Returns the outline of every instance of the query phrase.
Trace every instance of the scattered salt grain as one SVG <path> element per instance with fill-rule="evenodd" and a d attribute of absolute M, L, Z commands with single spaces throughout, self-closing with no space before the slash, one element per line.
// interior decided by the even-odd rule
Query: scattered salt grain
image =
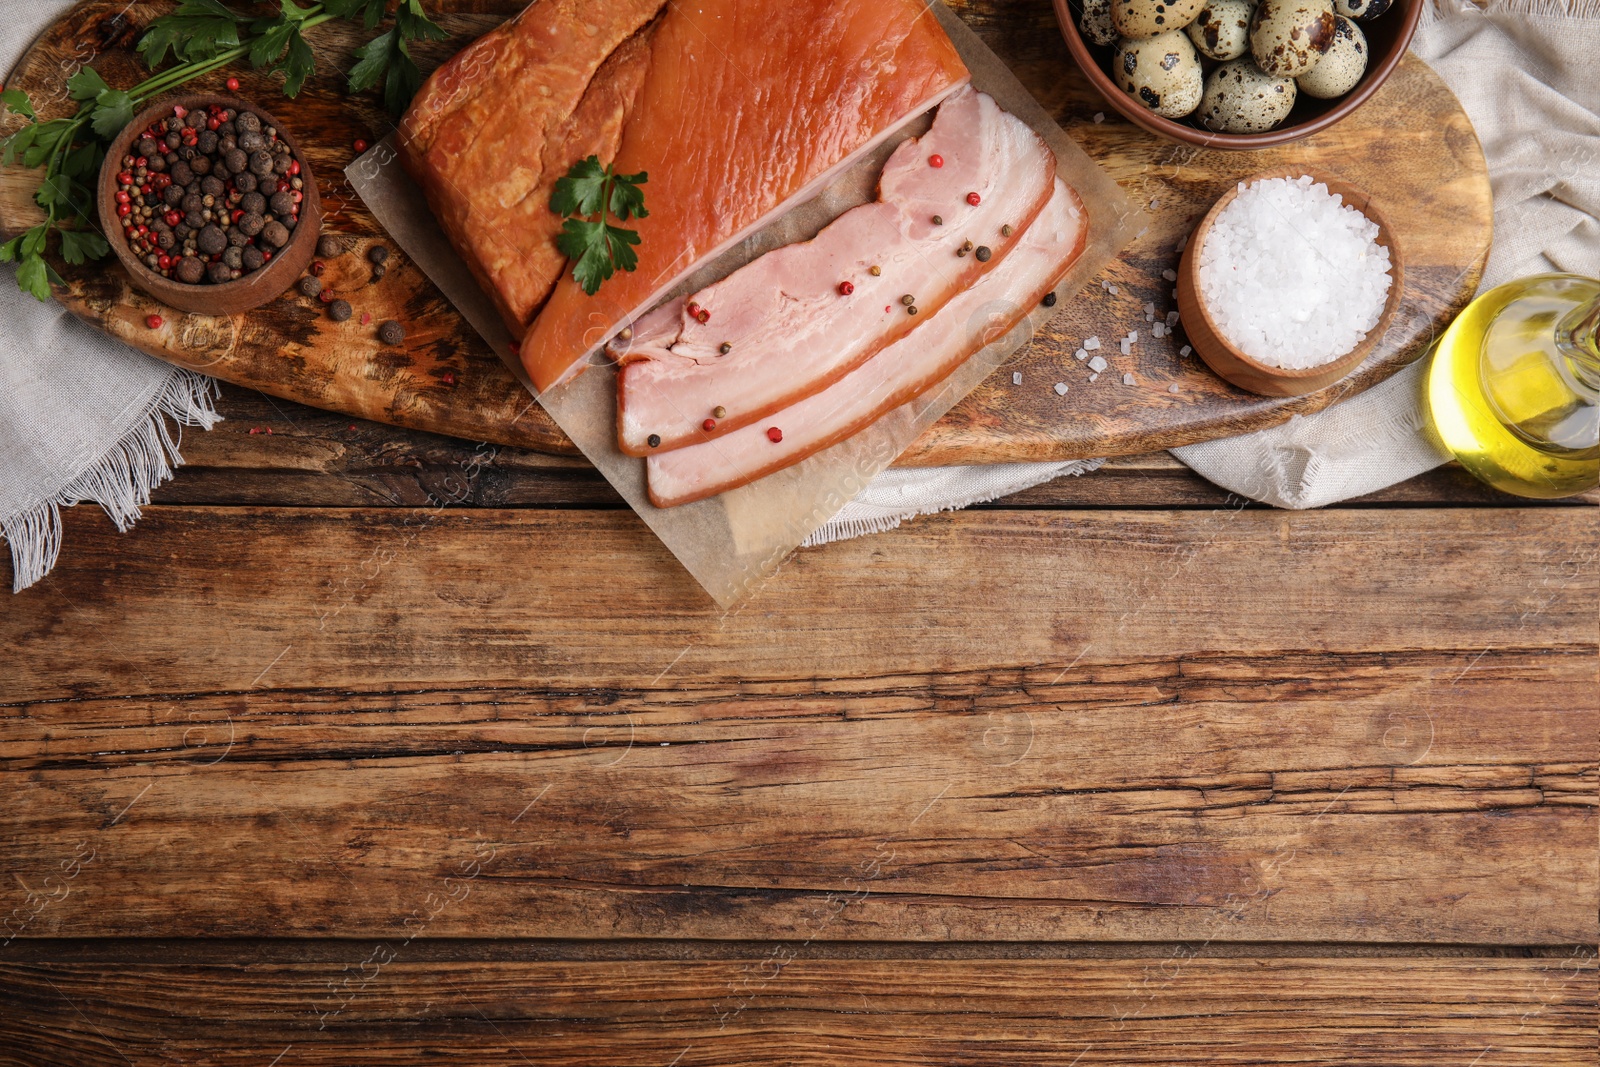
<path fill-rule="evenodd" d="M 1160 322 L 1156 322 L 1152 328 L 1152 336 L 1155 338 L 1160 338 L 1164 336 L 1166 331 L 1166 328 L 1164 324 Z"/>
<path fill-rule="evenodd" d="M 1091 383 L 1095 382 L 1099 376 L 1098 373 L 1094 373 L 1089 376 L 1088 381 Z"/>
<path fill-rule="evenodd" d="M 1053 388 L 1057 395 L 1062 396 L 1066 395 L 1069 389 L 1068 384 L 1061 382 L 1056 382 Z"/>
<path fill-rule="evenodd" d="M 1082 346 L 1085 351 L 1095 351 L 1101 347 L 1101 343 L 1097 334 L 1084 341 Z"/>
<path fill-rule="evenodd" d="M 1127 339 L 1130 344 L 1134 344 L 1138 343 L 1139 337 L 1139 333 L 1137 330 L 1133 330 L 1127 335 Z"/>
<path fill-rule="evenodd" d="M 1193 350 L 1191 345 L 1184 345 L 1180 350 L 1180 356 L 1186 357 L 1190 355 Z"/>
<path fill-rule="evenodd" d="M 1107 360 L 1103 357 L 1097 355 L 1088 361 L 1088 367 L 1097 374 L 1105 370 L 1108 365 Z"/>
<path fill-rule="evenodd" d="M 1021 372 L 1013 372 L 1012 377 L 1012 381 L 1014 385 L 1018 385 L 1022 384 L 1022 376 Z"/>
<path fill-rule="evenodd" d="M 1169 282 L 1176 282 L 1177 278 L 1177 275 L 1175 271 L 1171 269 L 1166 269 L 1162 271 L 1162 278 Z"/>
<path fill-rule="evenodd" d="M 1173 310 L 1166 313 L 1165 319 L 1166 325 L 1170 328 L 1176 325 L 1180 319 L 1180 314 L 1177 310 Z"/>
<path fill-rule="evenodd" d="M 1080 361 L 1083 361 L 1087 359 L 1087 353 L 1084 348 L 1080 347 L 1074 353 L 1075 358 Z"/>
<path fill-rule="evenodd" d="M 1203 299 L 1224 338 L 1244 352 L 1269 366 L 1302 369 L 1328 363 L 1353 350 L 1379 322 L 1392 281 L 1388 250 L 1376 242 L 1378 226 L 1308 175 L 1295 179 L 1267 179 L 1244 187 L 1213 222 L 1200 255 L 1198 278 Z"/>
<path fill-rule="evenodd" d="M 1167 391 L 1172 394 L 1176 394 L 1180 392 L 1180 387 L 1176 384 L 1169 384 Z"/>
<path fill-rule="evenodd" d="M 1130 386 L 1135 384 L 1135 379 L 1133 373 L 1124 373 L 1122 377 L 1122 384 Z"/>
<path fill-rule="evenodd" d="M 1147 302 L 1144 306 L 1144 312 L 1146 317 L 1146 321 L 1154 321 L 1155 313 L 1156 310 L 1153 302 Z"/>
<path fill-rule="evenodd" d="M 1125 356 L 1131 355 L 1131 343 L 1127 338 L 1123 338 L 1119 343 L 1120 353 Z"/>
<path fill-rule="evenodd" d="M 1118 287 L 1113 284 L 1107 286 L 1107 291 L 1112 295 L 1118 295 L 1119 291 Z"/>
<path fill-rule="evenodd" d="M 1155 210 L 1159 208 L 1159 199 L 1152 199 L 1149 206 L 1151 210 Z"/>
<path fill-rule="evenodd" d="M 1096 112 L 1093 117 L 1093 123 L 1099 124 L 1104 122 L 1105 116 L 1103 112 Z"/>
<path fill-rule="evenodd" d="M 1189 236 L 1188 234 L 1184 234 L 1180 239 L 1176 247 L 1176 251 L 1180 253 L 1183 251 L 1186 246 Z"/>

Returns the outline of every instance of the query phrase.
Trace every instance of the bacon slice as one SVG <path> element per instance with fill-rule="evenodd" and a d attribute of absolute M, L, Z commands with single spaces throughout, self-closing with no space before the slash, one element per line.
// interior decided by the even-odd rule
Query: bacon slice
<path fill-rule="evenodd" d="M 614 275 L 592 297 L 565 276 L 522 341 L 521 357 L 538 390 L 548 389 L 581 369 L 584 357 L 654 305 L 687 274 L 792 205 L 815 195 L 842 169 L 873 148 L 909 118 L 928 110 L 969 79 L 968 72 L 942 28 L 920 0 L 674 0 L 662 14 L 654 34 L 650 67 L 643 91 L 629 114 L 614 164 L 621 173 L 649 172 L 645 193 L 651 216 L 627 224 L 641 235 L 638 270 Z"/>
<path fill-rule="evenodd" d="M 1088 226 L 1080 199 L 1072 189 L 1056 178 L 1052 198 L 1005 261 L 969 289 L 949 302 L 934 318 L 822 392 L 813 395 L 765 420 L 708 442 L 650 456 L 647 462 L 648 492 L 655 506 L 667 508 L 711 497 L 793 465 L 827 447 L 851 437 L 896 408 L 938 384 L 985 345 L 1004 336 L 1058 284 L 1084 249 Z M 781 428 L 782 441 L 774 444 L 766 434 L 769 424 Z"/>
<path fill-rule="evenodd" d="M 1000 109 L 993 99 L 968 87 L 946 99 L 927 134 L 901 144 L 883 167 L 878 200 L 847 211 L 811 240 L 775 249 L 694 295 L 691 301 L 648 316 L 638 341 L 622 354 L 618 390 L 618 445 L 627 455 L 644 456 L 729 434 L 824 389 L 906 334 L 1002 261 L 1050 197 L 1056 161 L 1048 146 L 1026 123 Z M 702 423 L 718 405 L 726 411 L 709 429 Z"/>

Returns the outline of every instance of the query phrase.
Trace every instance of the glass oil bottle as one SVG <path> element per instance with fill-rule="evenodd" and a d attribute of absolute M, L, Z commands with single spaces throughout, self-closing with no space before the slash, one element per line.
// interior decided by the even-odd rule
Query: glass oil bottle
<path fill-rule="evenodd" d="M 1499 490 L 1527 497 L 1558 498 L 1594 489 L 1600 480 L 1600 281 L 1569 274 L 1543 274 L 1507 283 L 1477 297 L 1441 336 L 1433 356 L 1426 385 L 1427 409 L 1438 437 L 1468 471 Z"/>

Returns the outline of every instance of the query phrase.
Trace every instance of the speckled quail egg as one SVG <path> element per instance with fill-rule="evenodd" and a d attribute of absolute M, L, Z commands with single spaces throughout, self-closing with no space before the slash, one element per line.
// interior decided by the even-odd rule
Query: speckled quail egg
<path fill-rule="evenodd" d="M 1298 89 L 1314 99 L 1330 99 L 1339 97 L 1353 89 L 1365 72 L 1368 59 L 1368 48 L 1364 33 L 1354 22 L 1342 15 L 1337 15 L 1334 43 L 1326 54 L 1311 71 L 1296 79 Z"/>
<path fill-rule="evenodd" d="M 1112 0 L 1112 21 L 1118 33 L 1124 38 L 1135 39 L 1149 38 L 1170 31 L 1184 28 L 1196 17 L 1205 4 L 1205 0 Z"/>
<path fill-rule="evenodd" d="M 1392 0 L 1334 0 L 1337 13 L 1356 20 L 1367 21 L 1375 19 L 1383 14 L 1390 8 Z"/>
<path fill-rule="evenodd" d="M 1112 74 L 1118 85 L 1156 114 L 1169 118 L 1180 118 L 1193 112 L 1200 101 L 1204 85 L 1202 69 L 1194 46 L 1182 30 L 1172 30 L 1148 39 L 1120 41 L 1112 62 Z"/>
<path fill-rule="evenodd" d="M 1265 132 L 1279 125 L 1292 109 L 1297 93 L 1294 79 L 1266 74 L 1247 56 L 1215 68 L 1207 79 L 1197 116 L 1201 125 L 1210 131 L 1243 134 Z"/>
<path fill-rule="evenodd" d="M 1215 60 L 1228 61 L 1244 55 L 1249 46 L 1248 33 L 1254 6 L 1249 0 L 1210 0 L 1187 28 L 1188 35 L 1201 54 Z"/>
<path fill-rule="evenodd" d="M 1259 0 L 1250 31 L 1251 52 L 1259 69 L 1268 74 L 1293 78 L 1312 70 L 1332 45 L 1335 26 L 1333 0 Z"/>
<path fill-rule="evenodd" d="M 1079 28 L 1084 38 L 1096 45 L 1107 46 L 1115 43 L 1119 35 L 1113 25 L 1111 16 L 1112 0 L 1083 0 L 1082 13 L 1079 23 Z"/>

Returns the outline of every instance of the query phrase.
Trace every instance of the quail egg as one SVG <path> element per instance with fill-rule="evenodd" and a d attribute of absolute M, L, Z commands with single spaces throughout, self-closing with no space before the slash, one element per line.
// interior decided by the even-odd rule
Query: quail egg
<path fill-rule="evenodd" d="M 1080 31 L 1085 38 L 1096 45 L 1107 46 L 1115 43 L 1119 36 L 1113 25 L 1111 16 L 1112 0 L 1084 0 L 1079 25 Z"/>
<path fill-rule="evenodd" d="M 1293 78 L 1312 70 L 1332 45 L 1335 29 L 1333 0 L 1260 0 L 1250 28 L 1250 47 L 1256 63 L 1264 73 Z"/>
<path fill-rule="evenodd" d="M 1149 38 L 1173 30 L 1181 29 L 1193 21 L 1204 5 L 1206 0 L 1112 0 L 1112 21 L 1118 33 L 1124 38 L 1135 39 Z"/>
<path fill-rule="evenodd" d="M 1188 35 L 1200 53 L 1212 59 L 1223 61 L 1235 59 L 1245 54 L 1249 46 L 1248 32 L 1254 5 L 1248 0 L 1210 0 L 1187 28 Z"/>
<path fill-rule="evenodd" d="M 1337 13 L 1356 20 L 1369 21 L 1382 15 L 1390 8 L 1392 0 L 1334 0 Z"/>
<path fill-rule="evenodd" d="M 1363 32 L 1354 22 L 1342 15 L 1337 15 L 1334 43 L 1329 50 L 1312 70 L 1296 79 L 1300 91 L 1313 98 L 1328 99 L 1339 97 L 1353 89 L 1365 72 L 1368 59 L 1367 43 Z"/>
<path fill-rule="evenodd" d="M 1180 118 L 1193 112 L 1201 99 L 1204 81 L 1199 59 L 1193 45 L 1182 30 L 1171 30 L 1151 38 L 1120 41 L 1112 63 L 1112 73 L 1119 86 L 1156 114 L 1169 118 Z"/>
<path fill-rule="evenodd" d="M 1247 56 L 1215 68 L 1207 78 L 1197 117 L 1202 126 L 1210 131 L 1242 134 L 1266 132 L 1279 125 L 1292 109 L 1297 93 L 1295 80 L 1288 78 L 1266 74 Z"/>

